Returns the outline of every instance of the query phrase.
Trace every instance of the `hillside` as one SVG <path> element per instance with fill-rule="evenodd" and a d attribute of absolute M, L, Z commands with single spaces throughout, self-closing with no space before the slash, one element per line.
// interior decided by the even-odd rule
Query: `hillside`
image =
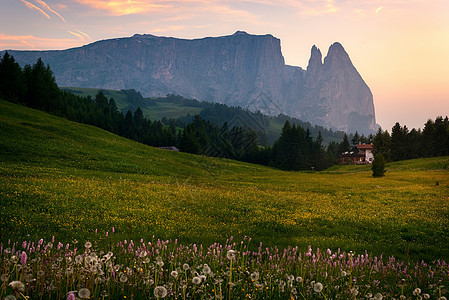
<path fill-rule="evenodd" d="M 387 174 L 384 178 L 372 179 L 369 167 L 340 166 L 324 172 L 285 172 L 264 167 L 228 160 L 210 158 L 161 150 L 136 143 L 91 126 L 78 124 L 0 100 L 0 163 L 1 233 L 0 240 L 28 238 L 33 239 L 57 237 L 66 241 L 91 239 L 100 242 L 106 231 L 116 239 L 135 239 L 155 237 L 178 239 L 183 242 L 207 243 L 225 240 L 232 235 L 238 239 L 248 236 L 253 238 L 255 248 L 260 240 L 267 245 L 313 247 L 348 250 L 421 259 L 449 258 L 449 234 L 446 230 L 449 226 L 449 157 L 414 160 L 387 165 Z M 110 232 L 114 225 L 115 233 Z"/>
<path fill-rule="evenodd" d="M 117 106 L 125 115 L 128 110 L 135 111 L 139 106 L 142 110 L 144 115 L 151 120 L 173 119 L 178 120 L 185 124 L 191 122 L 193 116 L 198 115 L 202 118 L 219 126 L 226 122 L 231 126 L 249 127 L 259 135 L 259 141 L 262 141 L 262 146 L 272 145 L 280 137 L 283 125 L 287 119 L 292 124 L 299 125 L 305 129 L 309 129 L 312 137 L 316 138 L 320 131 L 322 135 L 324 144 L 332 142 L 340 142 L 343 138 L 344 132 L 340 131 L 334 131 L 317 125 L 313 126 L 308 122 L 304 122 L 298 119 L 289 117 L 285 115 L 271 116 L 267 116 L 260 113 L 255 113 L 245 110 L 240 107 L 235 107 L 207 102 L 203 102 L 193 99 L 187 99 L 183 97 L 174 95 L 168 95 L 164 97 L 144 98 L 139 94 L 132 90 L 121 90 L 119 91 L 89 88 L 69 87 L 63 88 L 63 90 L 85 97 L 89 96 L 93 98 L 100 90 L 109 98 L 113 98 L 117 101 Z"/>

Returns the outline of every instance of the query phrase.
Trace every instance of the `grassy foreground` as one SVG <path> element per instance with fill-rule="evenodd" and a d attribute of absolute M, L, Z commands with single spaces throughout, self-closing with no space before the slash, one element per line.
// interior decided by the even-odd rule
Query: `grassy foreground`
<path fill-rule="evenodd" d="M 0 100 L 0 230 L 0 241 L 51 240 L 52 236 L 64 243 L 71 243 L 75 239 L 83 243 L 88 240 L 106 245 L 111 242 L 157 238 L 178 240 L 183 243 L 222 243 L 231 236 L 241 241 L 246 235 L 255 241 L 247 247 L 257 248 L 260 241 L 269 246 L 296 246 L 305 251 L 310 244 L 314 248 L 350 251 L 403 258 L 432 260 L 449 258 L 449 157 L 424 159 L 388 164 L 386 177 L 374 179 L 368 166 L 337 166 L 325 172 L 285 172 L 263 167 L 229 160 L 209 158 L 160 150 L 133 142 L 93 127 L 74 123 Z"/>

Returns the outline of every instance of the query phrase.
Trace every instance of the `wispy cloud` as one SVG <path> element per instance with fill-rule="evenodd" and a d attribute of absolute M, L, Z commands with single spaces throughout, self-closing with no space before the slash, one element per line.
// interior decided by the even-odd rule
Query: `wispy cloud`
<path fill-rule="evenodd" d="M 9 35 L 0 33 L 0 49 L 30 50 L 39 49 L 39 50 L 46 49 L 65 49 L 82 45 L 82 41 L 75 39 L 66 39 L 46 38 L 38 37 L 31 35 Z"/>
<path fill-rule="evenodd" d="M 66 22 L 64 18 L 56 11 L 50 7 L 47 3 L 41 0 L 36 0 L 34 1 L 42 7 L 39 7 L 34 4 L 30 2 L 25 0 L 21 0 L 27 7 L 33 10 L 35 10 L 42 14 L 43 15 L 48 19 L 51 19 L 50 15 L 45 11 L 47 11 L 52 13 L 56 15 L 64 22 Z"/>
<path fill-rule="evenodd" d="M 90 6 L 98 10 L 107 11 L 109 14 L 117 16 L 124 15 L 146 13 L 157 9 L 170 7 L 170 5 L 158 3 L 154 1 L 134 0 L 73 0 L 81 4 Z"/>
<path fill-rule="evenodd" d="M 47 3 L 41 0 L 36 0 L 37 4 L 38 3 L 47 10 L 53 13 L 59 17 L 63 22 L 66 22 L 64 18 L 56 11 L 51 8 Z"/>
<path fill-rule="evenodd" d="M 380 13 L 380 12 L 383 8 L 383 6 L 379 6 L 381 7 L 378 7 L 375 11 L 376 14 Z"/>
<path fill-rule="evenodd" d="M 43 15 L 48 19 L 50 19 L 50 17 L 45 11 L 33 4 L 25 0 L 21 0 L 27 7 L 33 10 L 35 10 L 42 14 Z"/>
<path fill-rule="evenodd" d="M 92 38 L 87 34 L 79 30 L 76 30 L 76 32 L 68 30 L 67 32 L 77 37 L 82 41 L 83 41 L 83 42 L 87 40 L 92 41 Z"/>

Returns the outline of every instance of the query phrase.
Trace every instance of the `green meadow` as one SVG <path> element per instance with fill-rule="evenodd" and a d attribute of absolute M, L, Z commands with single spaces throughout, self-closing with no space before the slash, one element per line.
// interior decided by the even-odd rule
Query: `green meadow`
<path fill-rule="evenodd" d="M 50 239 L 54 236 L 61 241 L 103 241 L 145 238 L 177 239 L 184 243 L 222 243 L 232 235 L 237 241 L 247 236 L 252 238 L 253 248 L 261 242 L 268 246 L 298 246 L 305 251 L 310 244 L 314 248 L 350 251 L 403 258 L 432 260 L 438 258 L 449 259 L 449 157 L 422 159 L 387 164 L 386 177 L 372 178 L 370 166 L 335 166 L 323 172 L 289 172 L 225 159 L 211 158 L 157 149 L 134 142 L 91 126 L 76 123 L 0 100 L 0 241 Z"/>

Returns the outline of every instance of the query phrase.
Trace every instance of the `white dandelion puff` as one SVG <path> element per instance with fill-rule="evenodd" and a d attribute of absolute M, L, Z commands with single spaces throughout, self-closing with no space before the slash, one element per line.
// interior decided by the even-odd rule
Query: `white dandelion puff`
<path fill-rule="evenodd" d="M 82 299 L 86 299 L 90 297 L 90 290 L 86 288 L 81 288 L 78 292 L 78 296 Z"/>
<path fill-rule="evenodd" d="M 154 288 L 154 294 L 156 298 L 165 298 L 167 295 L 167 289 L 163 286 L 158 286 Z"/>
<path fill-rule="evenodd" d="M 9 285 L 13 291 L 24 292 L 25 290 L 25 285 L 20 281 L 13 281 L 9 283 Z"/>
<path fill-rule="evenodd" d="M 382 294 L 378 293 L 377 293 L 374 295 L 374 299 L 377 300 L 382 300 L 383 298 Z"/>
<path fill-rule="evenodd" d="M 256 281 L 259 279 L 259 273 L 260 272 L 256 271 L 252 273 L 251 272 L 250 278 L 251 276 L 251 280 Z"/>
<path fill-rule="evenodd" d="M 319 282 L 313 285 L 315 286 L 313 287 L 315 292 L 320 293 L 323 289 L 323 285 Z"/>
<path fill-rule="evenodd" d="M 211 272 L 211 268 L 206 264 L 204 264 L 203 269 L 203 273 L 207 275 L 209 275 Z"/>
<path fill-rule="evenodd" d="M 227 259 L 232 260 L 235 258 L 235 251 L 233 250 L 229 250 L 227 253 Z"/>

